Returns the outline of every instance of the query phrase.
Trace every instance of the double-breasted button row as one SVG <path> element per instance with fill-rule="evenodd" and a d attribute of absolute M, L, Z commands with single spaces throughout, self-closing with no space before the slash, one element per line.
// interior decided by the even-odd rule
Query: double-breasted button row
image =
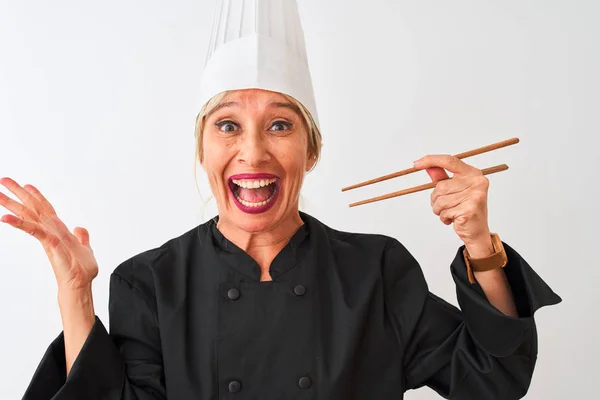
<path fill-rule="evenodd" d="M 237 300 L 240 296 L 240 291 L 236 288 L 230 288 L 227 293 L 227 297 L 232 300 Z M 298 284 L 300 285 L 296 285 L 293 289 L 294 294 L 298 296 L 303 296 L 306 292 L 306 288 L 304 285 Z"/>
<path fill-rule="evenodd" d="M 242 387 L 240 382 L 236 380 L 231 380 L 228 386 L 229 391 L 233 393 L 240 392 Z M 304 389 L 308 389 L 311 385 L 312 383 L 309 377 L 304 376 L 299 379 L 298 384 L 300 388 Z"/>

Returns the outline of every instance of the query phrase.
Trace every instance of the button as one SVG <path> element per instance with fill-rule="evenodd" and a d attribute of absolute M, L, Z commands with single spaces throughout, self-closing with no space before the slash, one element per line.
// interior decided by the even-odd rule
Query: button
<path fill-rule="evenodd" d="M 306 293 L 306 289 L 305 286 L 301 285 L 296 285 L 293 290 L 296 295 L 301 296 L 305 294 Z"/>
<path fill-rule="evenodd" d="M 236 300 L 240 297 L 240 293 L 238 289 L 234 288 L 232 288 L 227 292 L 227 296 L 232 300 Z"/>
<path fill-rule="evenodd" d="M 241 383 L 238 381 L 234 380 L 230 382 L 228 387 L 230 392 L 235 393 L 235 392 L 239 392 L 241 389 Z"/>
<path fill-rule="evenodd" d="M 298 383 L 300 387 L 300 388 L 305 389 L 309 388 L 311 386 L 311 382 L 310 378 L 306 377 L 301 377 Z"/>

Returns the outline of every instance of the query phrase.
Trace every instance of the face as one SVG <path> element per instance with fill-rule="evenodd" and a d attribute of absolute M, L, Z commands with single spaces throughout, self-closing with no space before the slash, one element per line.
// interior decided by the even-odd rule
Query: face
<path fill-rule="evenodd" d="M 304 176 L 314 165 L 314 157 L 308 153 L 308 136 L 302 116 L 296 106 L 279 93 L 256 89 L 232 91 L 208 116 L 204 126 L 202 146 L 203 158 L 202 165 L 208 176 L 212 191 L 217 201 L 220 222 L 248 232 L 259 232 L 273 229 L 283 222 L 298 217 L 298 199 Z"/>

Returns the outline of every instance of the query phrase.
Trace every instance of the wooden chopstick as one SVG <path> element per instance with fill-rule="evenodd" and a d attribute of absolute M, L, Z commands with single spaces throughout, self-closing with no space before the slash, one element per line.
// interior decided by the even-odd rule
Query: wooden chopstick
<path fill-rule="evenodd" d="M 461 159 L 481 154 L 515 144 L 519 143 L 519 138 L 512 138 L 510 139 L 461 153 L 454 155 L 458 158 Z M 342 192 L 376 183 L 402 176 L 419 171 L 419 169 L 413 167 L 393 173 L 369 180 L 343 188 L 342 187 Z"/>
<path fill-rule="evenodd" d="M 435 188 L 436 184 L 441 181 L 439 179 L 438 181 L 425 184 L 411 188 L 406 189 L 380 196 L 375 197 L 357 202 L 349 204 L 350 207 L 352 207 L 369 203 L 387 199 L 400 196 L 433 188 Z M 485 175 L 491 174 L 507 170 L 508 166 L 505 164 L 495 166 L 481 170 L 484 176 Z M 450 177 L 441 180 L 453 179 Z"/>

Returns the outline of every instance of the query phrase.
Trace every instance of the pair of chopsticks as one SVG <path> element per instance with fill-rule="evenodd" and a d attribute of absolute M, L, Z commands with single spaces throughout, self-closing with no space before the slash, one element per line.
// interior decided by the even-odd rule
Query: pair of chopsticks
<path fill-rule="evenodd" d="M 361 205 L 387 199 L 421 191 L 434 188 L 439 181 L 418 186 L 367 199 L 349 204 L 350 207 Z M 465 152 L 457 154 L 453 156 L 462 159 L 485 153 L 515 144 L 519 143 L 519 138 L 513 138 Z M 414 167 L 386 175 L 349 186 L 342 188 L 342 192 L 373 184 L 394 178 L 410 174 L 421 170 L 420 169 Z M 508 166 L 505 164 L 502 164 L 481 170 L 483 175 L 487 175 L 507 170 Z M 446 179 L 452 179 L 451 177 Z"/>

